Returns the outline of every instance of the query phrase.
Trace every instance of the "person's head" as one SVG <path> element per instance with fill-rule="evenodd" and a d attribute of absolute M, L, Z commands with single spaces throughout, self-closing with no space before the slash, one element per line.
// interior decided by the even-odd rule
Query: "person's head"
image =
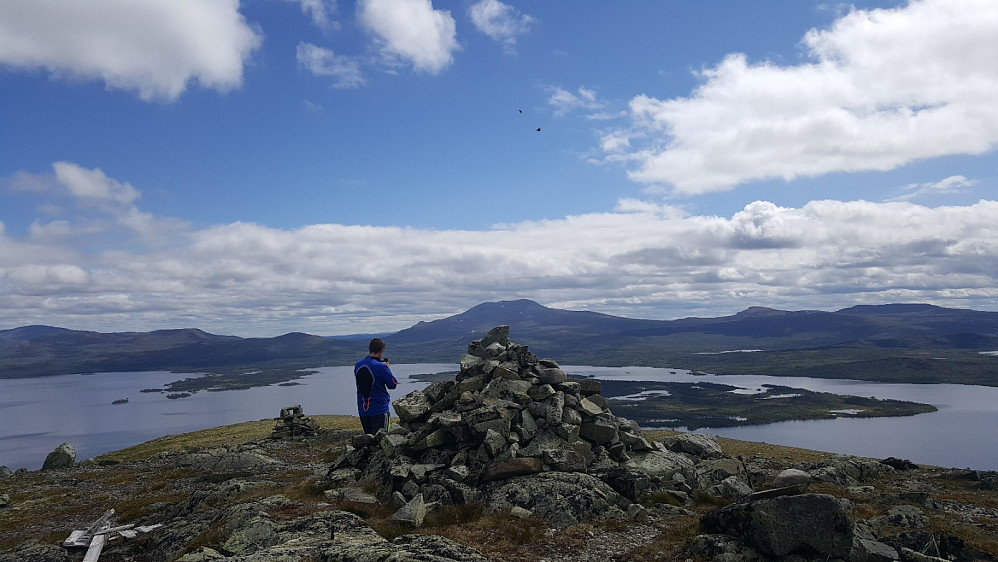
<path fill-rule="evenodd" d="M 378 356 L 385 350 L 386 346 L 385 342 L 380 338 L 373 338 L 369 344 L 369 354 L 372 356 Z"/>

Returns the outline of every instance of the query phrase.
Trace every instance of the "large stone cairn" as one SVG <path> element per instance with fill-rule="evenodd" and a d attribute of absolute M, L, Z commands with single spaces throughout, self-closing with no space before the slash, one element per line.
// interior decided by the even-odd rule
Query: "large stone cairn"
<path fill-rule="evenodd" d="M 517 499 L 517 491 L 495 492 L 516 477 L 537 476 L 548 494 L 562 494 L 557 488 L 584 489 L 602 498 L 600 508 L 620 513 L 638 508 L 630 504 L 655 481 L 692 476 L 693 461 L 643 437 L 635 422 L 614 416 L 607 407 L 598 381 L 570 379 L 554 360 L 537 358 L 527 347 L 510 342 L 508 325 L 493 328 L 484 339 L 472 341 L 460 361 L 460 373 L 452 380 L 435 383 L 392 402 L 400 421 L 389 432 L 358 436 L 330 470 L 329 479 L 343 483 L 362 478 L 377 483 L 381 499 L 403 505 L 415 500 L 448 504 L 487 500 L 497 509 L 528 506 L 537 496 Z M 562 509 L 556 505 L 529 505 L 532 512 L 543 511 L 549 520 Z M 563 524 L 578 522 L 577 516 Z M 519 478 L 520 490 L 527 484 Z"/>

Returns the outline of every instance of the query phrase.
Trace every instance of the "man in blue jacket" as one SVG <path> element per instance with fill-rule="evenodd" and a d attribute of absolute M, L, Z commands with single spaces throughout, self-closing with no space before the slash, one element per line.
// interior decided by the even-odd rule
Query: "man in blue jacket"
<path fill-rule="evenodd" d="M 389 389 L 395 389 L 398 383 L 391 371 L 388 360 L 382 358 L 386 347 L 385 342 L 380 338 L 373 338 L 369 344 L 369 355 L 356 363 L 354 370 L 357 390 L 358 406 L 358 413 L 365 433 L 374 435 L 380 429 L 388 430 L 390 423 L 390 415 L 389 408 L 390 400 Z"/>

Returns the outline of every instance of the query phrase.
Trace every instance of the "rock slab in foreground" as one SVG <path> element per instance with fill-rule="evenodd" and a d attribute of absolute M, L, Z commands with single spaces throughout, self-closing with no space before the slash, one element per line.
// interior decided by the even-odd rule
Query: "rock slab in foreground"
<path fill-rule="evenodd" d="M 852 524 L 849 518 L 850 507 L 847 501 L 823 494 L 791 495 L 730 505 L 705 514 L 701 519 L 701 527 L 705 533 L 729 535 L 767 556 L 782 556 L 796 552 L 810 552 L 823 556 L 847 559 L 852 548 L 853 537 Z"/>

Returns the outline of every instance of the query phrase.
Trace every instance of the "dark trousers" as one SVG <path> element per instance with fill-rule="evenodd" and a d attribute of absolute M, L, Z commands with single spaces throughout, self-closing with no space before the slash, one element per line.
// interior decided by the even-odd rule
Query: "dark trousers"
<path fill-rule="evenodd" d="M 390 417 L 389 413 L 372 416 L 359 416 L 363 429 L 366 434 L 376 434 L 379 429 L 383 429 L 388 430 L 390 426 Z"/>

